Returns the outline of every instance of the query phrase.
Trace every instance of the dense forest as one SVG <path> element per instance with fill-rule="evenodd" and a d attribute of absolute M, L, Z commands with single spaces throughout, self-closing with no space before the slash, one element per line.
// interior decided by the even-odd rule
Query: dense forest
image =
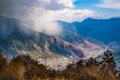
<path fill-rule="evenodd" d="M 8 60 L 3 56 L 1 52 L 0 53 L 0 80 L 120 80 L 120 70 L 116 68 L 116 64 L 113 57 L 112 52 L 108 51 L 104 52 L 103 60 L 99 61 L 93 58 L 91 58 L 87 60 L 81 59 L 75 64 L 69 64 L 66 69 L 61 71 L 57 71 L 49 69 L 43 65 L 42 64 L 38 64 L 38 62 L 32 59 L 27 55 L 20 55 L 10 60 Z"/>

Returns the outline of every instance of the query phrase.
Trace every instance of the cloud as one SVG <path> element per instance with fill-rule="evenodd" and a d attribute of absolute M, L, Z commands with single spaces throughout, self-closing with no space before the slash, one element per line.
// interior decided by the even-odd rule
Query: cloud
<path fill-rule="evenodd" d="M 120 9 L 120 0 L 102 0 L 102 3 L 101 4 L 97 4 L 98 7 L 106 8 L 115 9 Z"/>
<path fill-rule="evenodd" d="M 73 8 L 74 7 L 73 2 L 76 0 L 43 0 L 45 1 L 41 0 L 36 0 L 39 1 L 40 1 L 39 7 L 41 5 L 43 7 L 47 9 L 51 9 L 55 10 L 67 8 Z"/>
<path fill-rule="evenodd" d="M 94 11 L 88 10 L 89 9 L 81 10 L 75 10 L 66 8 L 61 10 L 46 10 L 42 8 L 35 7 L 30 10 L 28 11 L 30 11 L 28 17 L 27 15 L 28 19 L 31 18 L 31 19 L 36 18 L 40 18 L 35 20 L 39 20 L 39 19 L 43 21 L 43 20 L 46 21 L 50 21 L 48 20 L 52 21 L 61 20 L 67 22 L 81 21 L 89 17 L 92 17 L 94 15 Z"/>
<path fill-rule="evenodd" d="M 57 2 L 60 4 L 64 4 L 64 6 L 70 8 L 74 7 L 73 2 L 76 0 L 58 0 Z"/>
<path fill-rule="evenodd" d="M 56 21 L 55 23 L 56 20 L 60 20 L 68 22 L 81 21 L 89 17 L 92 17 L 94 13 L 95 12 L 87 9 L 81 10 L 79 9 L 75 10 L 74 7 L 73 2 L 76 0 L 4 0 L 0 1 L 0 14 L 10 17 L 12 17 L 20 19 L 25 21 L 32 25 L 32 27 L 35 31 L 36 30 L 40 32 L 43 32 L 51 35 L 55 34 L 59 34 L 62 30 L 60 26 L 59 26 Z"/>
<path fill-rule="evenodd" d="M 67 22 L 81 21 L 91 16 L 93 16 L 93 13 L 95 12 L 88 10 L 76 10 L 66 9 L 68 8 L 61 10 L 46 10 L 42 8 L 35 7 L 29 10 L 30 11 L 29 14 L 26 15 L 28 22 L 31 21 L 32 21 L 32 25 L 34 26 L 33 28 L 38 31 L 43 32 L 50 34 L 56 34 L 60 33 L 62 29 L 61 28 L 57 23 L 57 22 L 54 21 L 59 20 Z"/>
<path fill-rule="evenodd" d="M 29 8 L 29 12 L 26 16 L 26 20 L 25 18 L 26 22 L 30 23 L 28 22 L 32 22 L 30 24 L 32 25 L 31 29 L 32 28 L 37 31 L 42 32 L 43 32 L 50 35 L 59 34 L 60 33 L 62 29 L 61 28 L 57 23 L 58 22 L 55 22 L 53 17 L 52 17 L 50 13 L 49 15 L 49 11 L 42 8 L 35 7 L 30 9 Z"/>
<path fill-rule="evenodd" d="M 67 9 L 67 8 L 62 10 L 56 11 L 51 11 L 48 13 L 52 16 L 54 16 L 52 17 L 56 20 L 60 20 L 63 21 L 68 22 L 81 21 L 89 17 L 92 17 L 94 13 L 94 11 L 88 10 L 87 9 L 83 10 L 79 10 Z"/>

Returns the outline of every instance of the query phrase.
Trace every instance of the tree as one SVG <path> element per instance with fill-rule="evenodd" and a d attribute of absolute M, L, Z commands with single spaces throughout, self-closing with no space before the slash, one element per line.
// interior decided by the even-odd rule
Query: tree
<path fill-rule="evenodd" d="M 106 66 L 112 70 L 115 70 L 116 65 L 114 60 L 114 56 L 113 56 L 111 51 L 107 50 L 108 51 L 104 52 L 103 62 Z"/>
<path fill-rule="evenodd" d="M 0 49 L 0 69 L 2 69 L 7 63 L 7 59 L 2 55 L 2 51 Z"/>
<path fill-rule="evenodd" d="M 104 52 L 104 57 L 103 58 L 104 62 L 109 63 L 114 62 L 114 58 L 111 51 L 107 50 L 108 51 Z"/>

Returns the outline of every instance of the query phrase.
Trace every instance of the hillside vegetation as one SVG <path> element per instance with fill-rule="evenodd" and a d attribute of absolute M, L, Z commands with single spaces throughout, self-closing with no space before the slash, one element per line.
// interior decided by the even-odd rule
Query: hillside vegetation
<path fill-rule="evenodd" d="M 96 59 L 92 58 L 91 58 L 87 60 L 80 59 L 78 63 L 74 64 L 69 64 L 66 69 L 62 71 L 58 71 L 47 69 L 48 68 L 41 64 L 38 64 L 38 62 L 32 59 L 27 55 L 20 55 L 8 61 L 5 57 L 2 56 L 2 52 L 0 55 L 0 80 L 120 80 L 120 71 L 116 69 L 116 65 L 114 61 L 114 58 L 111 52 L 109 51 L 105 51 L 107 52 L 104 52 L 103 60 L 101 61 L 97 61 Z"/>

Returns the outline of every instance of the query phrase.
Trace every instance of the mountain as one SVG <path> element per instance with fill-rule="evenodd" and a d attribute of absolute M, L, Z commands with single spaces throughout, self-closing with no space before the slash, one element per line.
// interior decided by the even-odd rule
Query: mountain
<path fill-rule="evenodd" d="M 66 32 L 68 36 L 68 33 L 70 36 L 68 37 L 69 36 L 63 37 L 64 40 L 75 42 L 77 41 L 78 43 L 81 42 L 79 38 L 80 38 L 82 34 L 82 37 L 83 35 L 85 39 L 87 39 L 93 43 L 97 44 L 98 45 L 102 44 L 99 42 L 102 42 L 113 52 L 115 53 L 113 54 L 115 58 L 115 60 L 118 66 L 120 65 L 119 54 L 120 56 L 120 18 L 103 19 L 93 19 L 89 18 L 81 22 L 77 22 L 69 23 L 61 21 L 58 21 L 58 22 L 62 27 L 63 28 L 65 33 L 63 34 L 66 34 Z M 73 32 L 76 35 L 80 35 L 79 36 L 79 37 L 77 36 L 77 39 L 76 36 L 73 36 Z M 71 36 L 69 33 L 71 31 L 71 33 L 72 31 Z"/>
<path fill-rule="evenodd" d="M 116 42 L 120 42 L 120 37 L 119 39 L 120 35 L 120 31 L 119 33 L 120 27 L 120 18 L 103 19 L 95 19 L 89 18 L 81 22 L 76 22 L 70 23 L 59 21 L 58 22 L 59 24 L 63 26 L 64 29 L 69 30 L 76 33 L 81 35 L 85 37 L 90 37 L 105 43 L 105 44 L 109 44 L 108 43 L 116 41 Z"/>
<path fill-rule="evenodd" d="M 11 18 L 7 18 L 7 17 L 0 16 L 0 48 L 5 56 L 9 57 L 13 57 L 14 56 L 23 54 L 28 55 L 29 55 L 35 59 L 44 58 L 48 58 L 64 56 L 66 57 L 71 56 L 78 58 L 76 57 L 91 57 L 96 56 L 104 52 L 106 49 L 104 45 L 102 43 L 98 45 L 98 44 L 92 42 L 87 39 L 81 37 L 80 35 L 70 31 L 69 32 L 68 34 L 59 36 L 53 36 L 47 35 L 43 33 L 33 30 L 29 27 L 26 26 L 28 26 L 27 23 L 25 23 L 19 20 Z M 66 37 L 68 36 L 69 38 Z M 73 36 L 70 36 L 71 35 Z"/>

